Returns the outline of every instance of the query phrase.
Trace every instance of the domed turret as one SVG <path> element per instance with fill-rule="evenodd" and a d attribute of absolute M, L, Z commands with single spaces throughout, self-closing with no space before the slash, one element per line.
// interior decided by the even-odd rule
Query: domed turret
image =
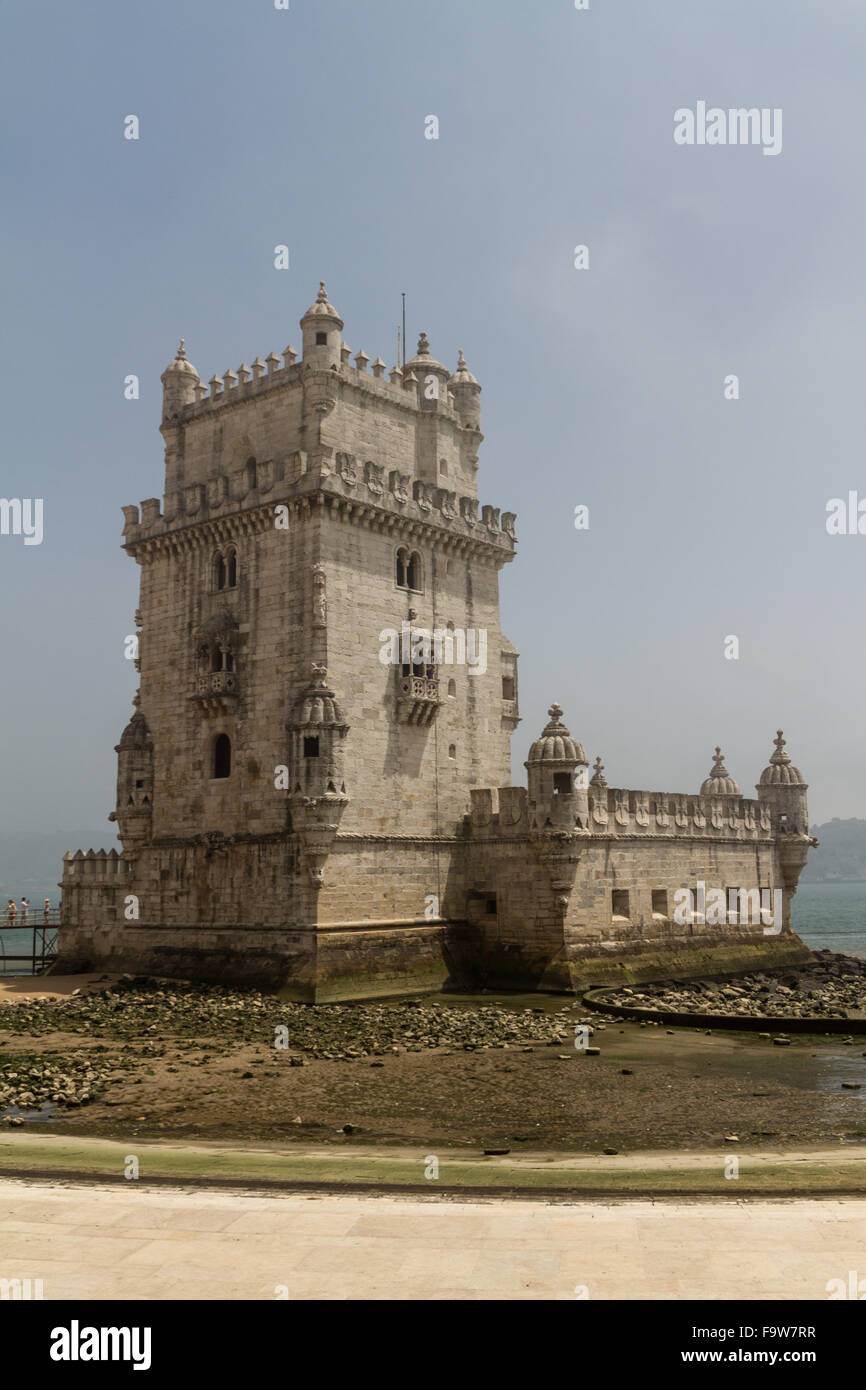
<path fill-rule="evenodd" d="M 321 281 L 316 301 L 307 311 L 300 321 L 302 333 L 302 355 L 305 365 L 323 369 L 341 365 L 341 347 L 344 324 L 338 312 L 328 300 L 325 283 Z"/>
<path fill-rule="evenodd" d="M 701 785 L 700 796 L 741 796 L 741 791 L 738 785 L 728 772 L 724 764 L 724 757 L 719 746 L 715 748 L 714 762 L 709 775 Z"/>
<path fill-rule="evenodd" d="M 115 750 L 118 756 L 117 790 L 116 809 L 108 818 L 116 823 L 125 852 L 133 851 L 150 838 L 152 822 L 153 776 L 154 747 L 152 737 L 145 717 L 138 707 L 139 699 L 137 694 L 134 700 L 136 710 L 123 732 Z"/>
<path fill-rule="evenodd" d="M 449 376 L 449 370 L 434 358 L 430 352 L 430 345 L 426 333 L 422 332 L 419 338 L 416 356 L 403 367 L 403 379 L 405 380 L 412 374 L 416 376 L 419 405 L 434 410 L 439 399 L 446 405 Z"/>
<path fill-rule="evenodd" d="M 785 747 L 782 730 L 778 730 L 769 764 L 763 771 L 756 787 L 759 800 L 770 807 L 774 815 L 775 829 L 786 834 L 808 835 L 807 787 L 799 769 L 793 765 Z"/>
<path fill-rule="evenodd" d="M 291 786 L 293 795 L 347 799 L 344 769 L 344 743 L 349 727 L 333 691 L 326 682 L 327 673 L 324 667 L 313 666 L 313 679 L 296 703 L 291 724 L 292 775 Z"/>
<path fill-rule="evenodd" d="M 549 721 L 539 738 L 533 742 L 525 765 L 528 770 L 530 819 L 534 828 L 542 829 L 549 825 L 555 828 L 588 828 L 588 761 L 582 745 L 574 739 L 562 721 L 562 708 L 555 702 L 548 711 Z"/>
<path fill-rule="evenodd" d="M 783 730 L 778 730 L 774 741 L 775 751 L 771 756 L 769 764 L 761 774 L 759 786 L 796 786 L 801 787 L 805 785 L 801 772 L 792 763 L 789 755 L 784 751 L 786 742 L 783 737 Z"/>
<path fill-rule="evenodd" d="M 448 387 L 455 397 L 455 407 L 461 425 L 480 431 L 481 419 L 481 410 L 480 403 L 481 387 L 474 376 L 468 369 L 462 350 L 460 350 L 457 369 L 448 382 Z"/>
<path fill-rule="evenodd" d="M 161 380 L 163 387 L 163 422 L 177 415 L 184 406 L 196 402 L 196 387 L 201 385 L 199 374 L 193 365 L 187 360 L 184 339 L 181 339 L 176 356 L 161 375 Z"/>

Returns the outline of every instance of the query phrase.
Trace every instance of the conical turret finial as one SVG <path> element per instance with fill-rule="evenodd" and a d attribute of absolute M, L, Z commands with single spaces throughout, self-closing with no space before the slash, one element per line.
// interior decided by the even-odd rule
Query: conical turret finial
<path fill-rule="evenodd" d="M 604 765 L 601 760 L 600 756 L 597 756 L 594 766 L 594 772 L 589 785 L 596 787 L 607 787 L 608 783 L 604 775 Z"/>
<path fill-rule="evenodd" d="M 786 742 L 783 736 L 783 732 L 780 728 L 777 732 L 777 736 L 774 741 L 775 751 L 770 758 L 770 762 L 777 765 L 790 763 L 790 756 L 784 751 Z"/>

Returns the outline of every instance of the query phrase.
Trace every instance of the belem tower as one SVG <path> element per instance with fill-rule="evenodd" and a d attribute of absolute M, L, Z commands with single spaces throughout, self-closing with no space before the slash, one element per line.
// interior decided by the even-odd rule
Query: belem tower
<path fill-rule="evenodd" d="M 322 287 L 300 322 L 303 344 L 202 382 L 182 346 L 162 375 L 165 494 L 125 508 L 124 547 L 141 568 L 136 708 L 118 743 L 116 825 L 122 849 L 67 853 L 63 869 L 59 969 L 112 969 L 282 988 L 299 1000 L 342 1000 L 457 987 L 570 990 L 579 985 L 794 964 L 810 955 L 790 926 L 790 905 L 810 844 L 805 784 L 779 736 L 752 800 L 743 796 L 719 753 L 699 793 L 652 792 L 609 786 L 598 758 L 593 769 L 556 703 L 526 760 L 527 786 L 511 785 L 510 739 L 519 722 L 518 654 L 500 627 L 499 572 L 515 555 L 515 515 L 477 501 L 482 389 L 460 354 L 454 373 L 434 358 L 422 333 L 415 358 L 392 370 L 343 342 L 343 322 Z M 676 921 L 674 895 L 697 884 L 710 888 L 781 891 L 781 920 L 769 931 L 762 921 Z M 461 638 L 484 633 L 485 661 L 461 662 Z M 382 638 L 388 630 L 402 635 L 394 660 L 382 661 Z M 404 638 L 426 632 L 438 636 L 433 648 Z"/>

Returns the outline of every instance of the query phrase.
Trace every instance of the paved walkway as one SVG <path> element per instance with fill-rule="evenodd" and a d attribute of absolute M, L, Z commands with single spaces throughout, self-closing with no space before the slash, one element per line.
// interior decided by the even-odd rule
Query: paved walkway
<path fill-rule="evenodd" d="M 150 1188 L 131 1183 L 127 1189 L 4 1180 L 0 1182 L 0 1278 L 42 1278 L 45 1298 L 200 1299 L 538 1299 L 573 1300 L 584 1286 L 590 1299 L 827 1299 L 827 1281 L 866 1275 L 866 1199 L 545 1204 L 531 1201 L 467 1202 L 346 1196 L 281 1196 Z"/>

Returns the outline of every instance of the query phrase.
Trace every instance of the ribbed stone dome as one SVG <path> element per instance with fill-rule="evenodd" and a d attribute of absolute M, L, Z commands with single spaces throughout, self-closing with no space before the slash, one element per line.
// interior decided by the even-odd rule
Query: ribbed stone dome
<path fill-rule="evenodd" d="M 167 376 L 183 377 L 187 375 L 196 381 L 200 380 L 198 372 L 186 357 L 185 340 L 181 339 L 176 356 L 166 369 L 161 378 L 164 383 Z"/>
<path fill-rule="evenodd" d="M 320 282 L 320 287 L 316 301 L 306 312 L 300 322 L 302 327 L 309 320 L 327 320 L 339 326 L 341 330 L 344 326 L 343 321 L 334 306 L 328 301 L 325 282 Z"/>
<path fill-rule="evenodd" d="M 728 772 L 724 764 L 724 757 L 718 745 L 715 750 L 714 763 L 709 775 L 702 784 L 700 792 L 701 796 L 741 796 L 741 791 L 738 785 Z"/>
<path fill-rule="evenodd" d="M 562 708 L 555 702 L 548 711 L 550 721 L 539 738 L 535 740 L 530 749 L 527 763 L 552 762 L 589 765 L 582 745 L 571 736 L 570 732 L 562 722 Z"/>
<path fill-rule="evenodd" d="M 152 745 L 152 737 L 145 717 L 140 711 L 136 711 L 125 728 L 115 751 L 134 749 L 144 749 Z"/>
<path fill-rule="evenodd" d="M 468 368 L 462 350 L 459 351 L 458 365 L 454 375 L 450 379 L 448 383 L 450 389 L 460 385 L 478 385 L 477 380 Z"/>
<path fill-rule="evenodd" d="M 344 727 L 346 722 L 344 715 L 325 679 L 327 673 L 322 667 L 296 705 L 294 723 L 296 727 L 316 727 L 331 726 Z"/>
<path fill-rule="evenodd" d="M 437 369 L 447 374 L 447 368 L 431 356 L 429 343 L 426 333 L 422 332 L 419 338 L 416 356 L 404 365 L 403 371 L 407 376 L 409 372 L 417 369 L 417 373 Z"/>
<path fill-rule="evenodd" d="M 784 750 L 786 742 L 783 737 L 783 730 L 778 730 L 774 743 L 776 751 L 771 756 L 769 765 L 762 771 L 759 786 L 806 786 L 800 770 L 792 764 L 789 756 Z"/>

